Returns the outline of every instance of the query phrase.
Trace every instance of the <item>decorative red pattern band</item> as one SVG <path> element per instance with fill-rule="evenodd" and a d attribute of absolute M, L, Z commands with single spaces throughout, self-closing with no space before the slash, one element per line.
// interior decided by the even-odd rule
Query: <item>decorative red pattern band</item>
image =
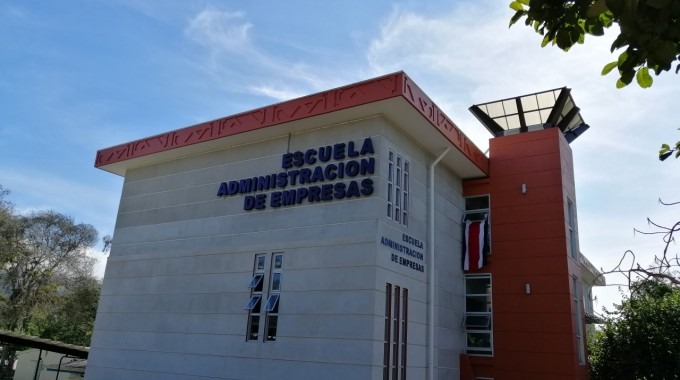
<path fill-rule="evenodd" d="M 484 172 L 488 174 L 488 160 L 484 155 L 428 97 L 413 82 L 404 72 L 392 74 L 265 107 L 188 127 L 97 151 L 95 167 L 100 167 L 110 164 L 229 136 L 324 114 L 401 96 L 408 101 L 459 150 Z"/>

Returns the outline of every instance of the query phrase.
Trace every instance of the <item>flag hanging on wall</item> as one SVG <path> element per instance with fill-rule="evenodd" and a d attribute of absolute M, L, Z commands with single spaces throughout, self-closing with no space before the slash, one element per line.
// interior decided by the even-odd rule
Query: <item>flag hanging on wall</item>
<path fill-rule="evenodd" d="M 465 221 L 464 231 L 463 252 L 463 270 L 480 270 L 486 263 L 486 259 L 489 252 L 488 233 L 488 222 L 485 218 L 484 220 L 471 221 L 469 220 Z"/>

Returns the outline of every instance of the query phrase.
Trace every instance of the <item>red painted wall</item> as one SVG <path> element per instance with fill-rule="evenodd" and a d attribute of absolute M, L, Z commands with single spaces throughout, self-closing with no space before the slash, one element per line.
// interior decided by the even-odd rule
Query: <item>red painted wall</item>
<path fill-rule="evenodd" d="M 571 275 L 580 279 L 580 266 L 568 255 L 567 199 L 571 199 L 575 206 L 574 176 L 571 149 L 557 127 L 490 139 L 490 176 L 486 179 L 464 181 L 464 196 L 490 194 L 491 242 L 491 262 L 479 272 L 492 273 L 492 299 L 494 356 L 488 357 L 463 355 L 462 363 L 470 364 L 474 377 L 486 376 L 497 379 L 588 379 L 587 366 L 578 364 L 574 302 Z M 531 294 L 524 294 L 527 282 L 531 287 Z M 523 183 L 528 190 L 523 194 L 521 190 Z M 461 378 L 469 377 L 467 369 Z"/>

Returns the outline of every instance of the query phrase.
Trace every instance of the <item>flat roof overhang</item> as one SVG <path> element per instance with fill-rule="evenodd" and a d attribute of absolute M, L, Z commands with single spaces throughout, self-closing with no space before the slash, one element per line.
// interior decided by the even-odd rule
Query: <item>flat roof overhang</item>
<path fill-rule="evenodd" d="M 384 76 L 211 121 L 97 151 L 95 167 L 123 176 L 128 169 L 145 166 L 262 140 L 274 138 L 378 115 L 383 115 L 436 157 L 448 147 L 452 150 L 441 162 L 464 179 L 486 177 L 489 173 L 488 158 L 424 93 L 403 71 Z"/>
<path fill-rule="evenodd" d="M 10 344 L 28 347 L 69 355 L 80 358 L 87 359 L 89 354 L 89 348 L 41 338 L 21 334 L 3 330 L 0 330 L 0 345 L 5 344 Z"/>

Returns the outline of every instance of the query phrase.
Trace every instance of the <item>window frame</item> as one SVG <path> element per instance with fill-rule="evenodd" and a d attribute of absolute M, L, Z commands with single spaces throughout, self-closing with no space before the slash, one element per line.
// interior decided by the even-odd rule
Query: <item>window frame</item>
<path fill-rule="evenodd" d="M 574 204 L 570 198 L 567 198 L 567 217 L 568 241 L 569 255 L 573 260 L 578 260 L 579 254 L 577 233 L 576 224 L 576 216 Z"/>
<path fill-rule="evenodd" d="M 492 277 L 490 273 L 477 273 L 473 274 L 466 274 L 464 277 L 465 312 L 462 324 L 466 334 L 465 347 L 466 353 L 471 355 L 486 356 L 493 356 L 493 318 Z M 487 311 L 468 311 L 468 297 L 473 297 L 477 298 L 486 297 Z M 478 280 L 480 279 L 488 280 L 488 284 L 484 286 L 488 289 L 486 293 L 477 293 L 469 292 L 468 280 Z M 470 345 L 470 337 L 473 335 L 481 335 L 488 336 L 489 347 Z M 483 317 L 488 318 L 488 327 L 484 328 L 479 326 L 468 326 L 468 318 Z"/>
<path fill-rule="evenodd" d="M 283 252 L 273 252 L 271 260 L 267 302 L 264 306 L 265 322 L 263 341 L 268 342 L 274 342 L 277 340 L 279 312 L 282 281 L 283 261 Z M 275 283 L 274 278 L 278 277 L 277 287 L 274 288 Z"/>
<path fill-rule="evenodd" d="M 386 214 L 387 218 L 401 225 L 408 226 L 409 222 L 410 192 L 410 162 L 404 155 L 396 153 L 393 148 L 388 149 L 387 181 L 387 210 Z"/>
<path fill-rule="evenodd" d="M 572 283 L 573 299 L 576 327 L 575 335 L 577 346 L 578 365 L 583 366 L 586 364 L 585 345 L 585 339 L 584 335 L 585 333 L 583 313 L 581 308 L 583 304 L 581 300 L 582 296 L 582 286 L 579 280 L 576 276 L 572 276 Z"/>
<path fill-rule="evenodd" d="M 262 318 L 262 304 L 264 285 L 264 277 L 266 269 L 266 254 L 260 253 L 255 255 L 253 265 L 253 274 L 249 283 L 248 287 L 250 290 L 250 299 L 243 309 L 248 310 L 247 320 L 246 341 L 258 341 L 260 334 L 260 327 Z"/>

